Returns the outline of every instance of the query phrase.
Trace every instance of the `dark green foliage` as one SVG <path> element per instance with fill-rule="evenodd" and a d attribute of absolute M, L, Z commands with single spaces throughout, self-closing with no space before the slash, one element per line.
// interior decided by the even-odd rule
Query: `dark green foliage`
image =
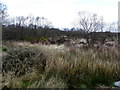
<path fill-rule="evenodd" d="M 45 66 L 45 60 L 46 60 L 42 52 L 39 52 L 39 51 L 35 49 L 25 48 L 11 48 L 8 52 L 8 54 L 2 58 L 3 62 L 3 69 L 2 67 L 3 71 L 3 75 L 6 71 L 6 73 L 9 71 L 14 71 L 14 75 L 17 76 L 21 76 L 25 74 L 26 73 L 28 73 L 32 71 L 31 68 L 31 67 L 36 68 L 41 72 L 44 70 Z"/>
<path fill-rule="evenodd" d="M 6 47 L 2 47 L 1 46 L 0 51 L 7 51 L 7 48 Z"/>
<path fill-rule="evenodd" d="M 4 48 L 3 46 L 2 51 L 7 51 L 7 48 Z"/>
<path fill-rule="evenodd" d="M 34 37 L 29 36 L 25 38 L 27 39 L 26 40 L 31 42 L 32 41 L 36 40 L 35 39 Z"/>
<path fill-rule="evenodd" d="M 23 88 L 25 88 L 32 84 L 32 82 L 28 81 L 22 81 L 23 85 Z"/>

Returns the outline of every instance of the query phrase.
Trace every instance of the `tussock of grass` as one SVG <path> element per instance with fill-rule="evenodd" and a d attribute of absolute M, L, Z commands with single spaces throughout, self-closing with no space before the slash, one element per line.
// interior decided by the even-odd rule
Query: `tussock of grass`
<path fill-rule="evenodd" d="M 23 60 L 18 57 L 19 55 L 27 62 L 23 63 L 18 64 L 23 67 L 19 69 L 23 70 L 26 73 L 18 77 L 16 77 L 9 79 L 9 81 L 15 79 L 15 82 L 11 82 L 8 84 L 8 87 L 17 87 L 36 88 L 61 88 L 66 88 L 71 87 L 80 88 L 88 88 L 95 87 L 100 85 L 104 85 L 109 86 L 115 81 L 116 81 L 120 80 L 120 66 L 117 55 L 109 52 L 110 55 L 108 57 L 108 53 L 97 51 L 96 51 L 93 49 L 88 49 L 88 50 L 81 48 L 73 49 L 66 47 L 61 47 L 65 49 L 60 49 L 47 46 L 43 45 L 32 45 L 34 46 L 29 46 L 28 49 L 22 48 L 15 48 L 18 50 L 10 50 L 11 54 L 10 55 L 8 51 L 8 54 L 4 57 L 9 63 L 11 59 L 12 61 L 19 60 Z M 26 66 L 29 65 L 28 61 L 29 62 L 32 62 L 32 67 L 29 66 L 29 70 L 27 67 L 24 67 L 28 70 L 25 71 L 23 68 L 24 63 Z M 26 51 L 30 54 L 32 54 L 29 58 L 26 59 L 25 53 Z M 9 72 L 14 72 L 13 68 L 12 70 L 9 70 L 7 66 L 6 69 L 8 69 Z M 6 76 L 3 77 L 7 78 L 8 72 L 5 72 Z M 31 53 L 34 53 L 34 56 L 33 54 Z M 42 52 L 42 56 L 41 54 Z"/>

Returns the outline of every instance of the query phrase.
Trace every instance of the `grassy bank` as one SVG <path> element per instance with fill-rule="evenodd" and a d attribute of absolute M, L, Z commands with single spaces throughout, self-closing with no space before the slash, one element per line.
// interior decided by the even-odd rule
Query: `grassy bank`
<path fill-rule="evenodd" d="M 109 50 L 104 47 L 100 49 L 88 48 L 89 49 L 71 47 L 67 47 L 63 45 L 60 46 L 54 45 L 49 46 L 45 45 L 41 45 L 37 44 L 31 45 L 29 43 L 25 45 L 21 45 L 17 43 L 13 44 L 7 44 L 2 47 L 7 48 L 2 52 L 6 53 L 3 57 L 3 86 L 6 86 L 12 88 L 68 88 L 72 87 L 77 88 L 93 88 L 101 86 L 110 87 L 112 87 L 114 81 L 119 81 L 120 79 L 120 64 L 118 59 L 118 55 L 117 48 L 109 48 Z"/>

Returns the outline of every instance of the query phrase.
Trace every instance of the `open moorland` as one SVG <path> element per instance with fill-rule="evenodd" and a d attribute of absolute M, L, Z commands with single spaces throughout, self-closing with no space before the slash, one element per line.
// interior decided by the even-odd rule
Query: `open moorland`
<path fill-rule="evenodd" d="M 108 42 L 103 45 L 99 45 L 95 44 L 93 46 L 89 47 L 85 43 L 81 42 L 77 43 L 76 41 L 72 40 L 71 41 L 61 44 L 54 44 L 46 43 L 48 44 L 36 43 L 12 41 L 2 41 L 3 45 L 1 49 L 2 53 L 3 53 L 2 62 L 2 70 L 3 74 L 2 83 L 3 87 L 7 86 L 9 88 L 106 88 L 110 88 L 114 87 L 113 83 L 120 80 L 120 63 L 118 52 L 118 45 L 110 44 L 110 41 L 108 45 Z"/>
<path fill-rule="evenodd" d="M 43 6 L 41 2 L 39 5 L 37 0 L 25 1 L 20 0 L 16 2 L 14 1 L 10 4 L 16 11 L 12 11 L 13 17 L 7 13 L 7 5 L 6 5 L 0 1 L 0 33 L 1 39 L 0 43 L 3 43 L 0 47 L 0 59 L 2 56 L 2 60 L 0 60 L 0 71 L 1 69 L 0 87 L 2 84 L 2 90 L 7 90 L 7 88 L 40 88 L 65 88 L 69 89 L 78 88 L 85 88 L 89 89 L 93 88 L 96 89 L 107 88 L 112 89 L 110 88 L 120 89 L 120 55 L 119 51 L 120 47 L 120 33 L 118 29 L 118 21 L 114 22 L 110 21 L 112 19 L 115 21 L 114 12 L 109 14 L 108 10 L 105 12 L 105 7 L 100 10 L 96 8 L 91 7 L 98 5 L 98 1 L 95 5 L 91 3 L 89 8 L 89 4 L 86 4 L 89 9 L 92 10 L 85 11 L 75 11 L 71 12 L 72 10 L 71 3 L 66 0 L 67 2 L 65 5 L 63 0 L 60 5 L 59 4 L 58 0 L 54 2 L 58 2 L 53 5 L 48 3 L 46 7 L 39 8 L 35 5 L 42 6 Z M 104 15 L 111 18 L 108 20 L 109 22 L 104 21 L 104 19 L 102 15 L 103 11 L 108 14 Z M 75 22 L 70 20 L 74 17 L 69 17 L 75 12 L 79 12 L 75 17 Z M 98 11 L 102 11 L 100 15 L 87 11 L 93 11 L 94 9 Z M 49 0 L 38 0 L 42 1 L 53 3 Z M 50 17 L 52 18 L 44 17 L 44 13 Z M 79 7 L 78 2 L 75 2 L 77 7 Z M 30 10 L 30 15 L 25 14 Z M 57 5 L 61 7 L 57 10 Z M 20 14 L 24 16 L 15 16 Z M 67 10 L 68 5 L 71 7 Z M 70 0 L 72 1 L 80 1 L 78 0 Z M 31 3 L 35 1 L 37 4 Z M 76 8 L 76 10 L 79 10 L 79 8 Z M 14 6 L 20 6 L 18 7 L 13 7 Z M 17 5 L 12 5 L 15 3 Z M 80 10 L 82 10 L 81 6 Z M 64 18 L 61 16 L 65 16 Z M 68 25 L 71 23 L 72 25 Z M 69 10 L 71 13 L 70 15 Z M 19 12 L 22 11 L 22 13 Z"/>

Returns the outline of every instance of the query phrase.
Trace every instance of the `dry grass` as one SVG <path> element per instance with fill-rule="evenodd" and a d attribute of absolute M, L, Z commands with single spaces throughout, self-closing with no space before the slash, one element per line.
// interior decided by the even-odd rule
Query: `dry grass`
<path fill-rule="evenodd" d="M 29 46 L 29 44 L 26 46 L 18 45 L 17 43 L 12 47 L 16 48 L 15 46 L 17 46 L 18 47 L 17 50 L 18 51 L 19 51 L 17 55 L 20 53 L 24 53 L 25 47 L 26 49 L 27 46 L 29 54 L 32 49 L 34 53 L 35 51 L 35 55 L 28 58 L 25 57 L 24 54 L 21 54 L 21 58 L 22 56 L 24 60 L 32 61 L 33 63 L 32 67 L 27 67 L 25 68 L 31 72 L 26 71 L 28 72 L 26 73 L 21 76 L 16 77 L 10 78 L 8 80 L 8 77 L 12 77 L 14 75 L 9 76 L 11 75 L 9 74 L 11 71 L 5 73 L 3 85 L 5 85 L 9 87 L 15 87 L 38 88 L 62 88 L 77 87 L 82 88 L 84 85 L 84 88 L 88 88 L 95 87 L 101 85 L 111 86 L 114 81 L 116 81 L 120 80 L 120 64 L 118 59 L 118 55 L 117 48 L 111 49 L 107 50 L 107 48 L 102 48 L 98 50 L 91 49 L 87 49 L 71 47 L 66 47 L 63 45 L 58 47 L 57 45 L 52 46 L 40 45 L 35 45 Z M 7 55 L 4 57 L 8 57 L 9 53 L 10 52 L 14 55 L 15 50 L 12 48 L 11 50 L 9 46 L 8 51 L 9 51 Z M 20 60 L 22 60 L 16 56 L 13 60 L 16 58 Z M 20 64 L 22 67 L 23 62 Z M 22 49 L 22 52 L 20 52 L 20 49 Z M 26 65 L 27 66 L 27 63 L 23 63 Z M 44 54 L 42 55 L 42 57 L 40 53 Z M 40 61 L 45 61 L 44 63 Z M 117 53 L 113 53 L 113 51 L 115 52 Z M 40 69 L 44 67 L 44 69 Z M 14 71 L 14 70 L 12 71 L 13 73 Z M 19 72 L 19 67 L 18 70 Z"/>

